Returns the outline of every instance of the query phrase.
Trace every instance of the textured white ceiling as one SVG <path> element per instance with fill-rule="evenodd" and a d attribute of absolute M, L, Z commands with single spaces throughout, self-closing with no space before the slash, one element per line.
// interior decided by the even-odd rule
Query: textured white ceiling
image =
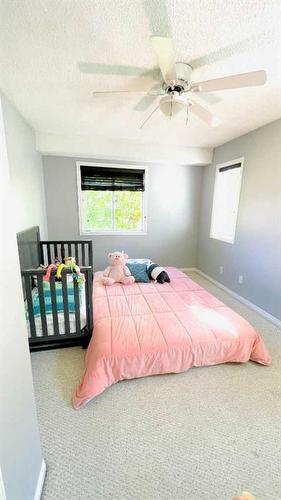
<path fill-rule="evenodd" d="M 160 146 L 213 147 L 281 117 L 281 0 L 14 0 L 0 0 L 0 86 L 42 138 L 45 134 L 75 139 L 75 135 L 118 141 L 130 141 L 142 144 L 156 144 Z M 153 34 L 168 35 L 173 38 L 177 61 L 193 62 L 193 80 L 203 80 L 240 72 L 263 69 L 268 72 L 268 83 L 263 87 L 218 92 L 209 96 L 206 106 L 224 121 L 219 127 L 210 128 L 192 116 L 186 128 L 184 114 L 169 121 L 159 112 L 154 115 L 146 127 L 140 130 L 139 126 L 153 108 L 153 104 L 144 111 L 134 109 L 141 97 L 132 95 L 93 97 L 92 90 L 149 89 L 158 82 L 151 76 L 135 76 L 116 74 L 94 74 L 98 70 L 110 72 L 107 65 L 125 66 L 128 74 L 131 66 L 152 69 L 157 64 L 148 38 Z"/>

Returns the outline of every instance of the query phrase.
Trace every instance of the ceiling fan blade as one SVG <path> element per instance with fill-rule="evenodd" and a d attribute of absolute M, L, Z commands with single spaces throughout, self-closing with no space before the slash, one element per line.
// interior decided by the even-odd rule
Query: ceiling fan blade
<path fill-rule="evenodd" d="M 143 67 L 132 66 L 109 64 L 86 62 L 81 61 L 77 63 L 77 66 L 80 71 L 85 74 L 91 74 L 114 75 L 128 76 L 137 77 L 135 76 L 144 77 L 151 77 L 156 80 L 158 80 L 160 75 L 159 72 L 159 68 L 155 68 L 151 69 Z"/>
<path fill-rule="evenodd" d="M 163 88 L 159 88 L 159 85 L 156 85 L 149 90 L 146 96 L 142 97 L 139 102 L 135 105 L 134 110 L 139 111 L 146 111 L 151 105 L 155 100 L 157 96 L 160 96 L 165 94 L 165 90 Z"/>
<path fill-rule="evenodd" d="M 190 112 L 191 112 L 208 125 L 211 126 L 216 126 L 220 124 L 221 120 L 210 112 L 210 111 L 205 108 L 196 102 L 195 102 L 191 100 L 187 100 L 188 104 Z"/>
<path fill-rule="evenodd" d="M 159 110 L 159 103 L 156 108 L 154 108 L 150 114 L 148 116 L 143 122 L 140 126 L 139 128 L 142 129 L 145 125 L 150 119 L 152 116 L 157 110 L 158 108 Z"/>
<path fill-rule="evenodd" d="M 168 11 L 167 0 L 142 0 L 141 2 L 148 21 L 151 34 L 154 35 L 170 36 L 171 31 L 170 26 L 170 16 Z"/>
<path fill-rule="evenodd" d="M 156 96 L 165 95 L 166 93 L 166 91 L 162 88 L 156 87 L 158 88 L 154 88 L 148 91 L 147 94 L 151 96 Z"/>
<path fill-rule="evenodd" d="M 211 93 L 196 93 L 197 99 L 199 95 L 201 100 L 208 105 L 214 105 L 219 103 L 222 102 L 222 98 L 218 96 L 218 94 L 209 92 Z M 195 96 L 195 93 L 194 94 Z"/>
<path fill-rule="evenodd" d="M 190 91 L 194 92 L 210 92 L 238 88 L 261 85 L 265 84 L 266 80 L 266 72 L 263 70 L 258 71 L 228 76 L 216 79 L 200 82 L 196 82 L 192 83 Z"/>
<path fill-rule="evenodd" d="M 110 95 L 127 94 L 133 94 L 144 95 L 144 96 L 148 95 L 148 92 L 146 91 L 125 90 L 124 90 L 118 90 L 114 91 L 93 91 L 93 94 L 94 96 L 99 95 Z"/>
<path fill-rule="evenodd" d="M 134 107 L 133 109 L 136 111 L 140 111 L 141 112 L 145 111 L 152 105 L 156 98 L 157 97 L 152 95 L 148 95 L 143 97 L 139 100 L 139 101 Z"/>
<path fill-rule="evenodd" d="M 236 55 L 251 51 L 251 50 L 260 49 L 269 44 L 271 40 L 279 40 L 280 32 L 279 24 L 276 24 L 274 27 L 270 26 L 270 29 L 258 32 L 251 36 L 242 40 L 232 43 L 226 46 L 213 51 L 209 53 L 198 57 L 189 62 L 193 69 L 196 69 L 206 65 L 208 65 L 216 63 L 231 57 L 235 54 Z"/>
<path fill-rule="evenodd" d="M 168 85 L 177 79 L 176 75 L 175 56 L 172 41 L 170 38 L 158 36 L 152 36 L 151 41 L 152 45 L 157 57 L 159 66 L 164 80 Z"/>
<path fill-rule="evenodd" d="M 145 99 L 150 98 L 151 103 L 153 99 L 158 96 L 163 95 L 166 93 L 164 89 L 156 87 L 158 88 L 153 88 L 148 91 L 131 90 L 127 90 L 99 91 L 93 91 L 93 96 L 113 95 L 126 94 L 130 94 L 143 95 Z"/>

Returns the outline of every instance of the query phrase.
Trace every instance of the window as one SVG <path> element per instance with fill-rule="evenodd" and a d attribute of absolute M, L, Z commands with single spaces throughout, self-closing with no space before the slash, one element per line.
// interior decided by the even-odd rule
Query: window
<path fill-rule="evenodd" d="M 242 158 L 226 163 L 217 165 L 214 191 L 212 215 L 211 224 L 210 237 L 216 239 L 230 243 L 234 243 L 235 237 L 236 225 L 238 213 L 239 201 L 241 186 L 243 166 L 243 158 Z"/>
<path fill-rule="evenodd" d="M 145 199 L 145 169 L 112 165 L 106 165 L 78 163 L 77 166 L 79 209 L 80 217 L 80 233 L 85 234 L 89 233 L 104 234 L 144 234 L 146 230 Z"/>

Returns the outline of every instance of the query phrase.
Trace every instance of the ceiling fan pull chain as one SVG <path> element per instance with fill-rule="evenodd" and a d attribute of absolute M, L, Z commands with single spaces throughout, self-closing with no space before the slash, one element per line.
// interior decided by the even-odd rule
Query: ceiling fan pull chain
<path fill-rule="evenodd" d="M 185 125 L 187 126 L 188 125 L 189 117 L 189 106 L 187 106 L 186 109 L 186 118 Z"/>
<path fill-rule="evenodd" d="M 171 95 L 170 108 L 170 121 L 172 118 L 172 101 L 173 97 Z"/>

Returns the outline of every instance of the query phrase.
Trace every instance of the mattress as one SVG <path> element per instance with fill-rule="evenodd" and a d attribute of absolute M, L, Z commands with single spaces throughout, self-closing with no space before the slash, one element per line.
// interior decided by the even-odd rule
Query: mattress
<path fill-rule="evenodd" d="M 52 314 L 47 314 L 46 317 L 48 336 L 54 335 L 54 330 Z M 63 313 L 58 313 L 59 334 L 62 335 L 66 334 L 65 329 L 65 322 Z M 41 321 L 41 317 L 36 317 L 35 320 L 36 333 L 36 337 L 42 337 L 43 333 Z M 69 313 L 69 317 L 70 333 L 76 333 L 75 313 Z M 81 331 L 86 325 L 86 311 L 81 306 L 80 311 Z M 27 321 L 28 334 L 29 338 L 31 337 L 29 321 Z"/>
<path fill-rule="evenodd" d="M 85 285 L 83 284 L 79 293 L 80 295 L 80 318 L 81 330 L 86 326 L 87 320 L 86 316 Z M 52 317 L 51 307 L 46 307 L 48 306 L 46 296 L 45 297 L 46 318 L 47 326 L 48 336 L 54 335 L 53 316 Z M 40 309 L 39 307 L 39 311 L 34 318 L 36 331 L 36 337 L 43 337 L 43 332 L 41 320 Z M 65 326 L 64 312 L 58 312 L 57 317 L 58 315 L 59 335 L 66 335 Z M 70 333 L 77 333 L 76 330 L 75 313 L 70 311 L 68 315 L 69 319 L 69 323 Z M 36 286 L 32 292 L 33 297 L 34 311 L 37 304 L 38 290 Z M 27 302 L 25 300 L 25 305 L 27 322 L 28 334 L 29 338 L 31 338 L 30 324 L 28 318 L 27 306 Z M 74 307 L 74 303 L 72 299 L 71 306 L 71 311 Z M 68 295 L 68 296 L 70 300 L 70 295 Z"/>
<path fill-rule="evenodd" d="M 94 330 L 85 358 L 85 369 L 80 383 L 73 394 L 73 405 L 75 409 L 80 408 L 111 385 L 121 380 L 166 373 L 179 373 L 192 367 L 212 365 L 229 362 L 246 362 L 250 360 L 265 365 L 270 364 L 271 358 L 259 334 L 246 320 L 224 304 L 176 268 L 166 268 L 171 279 L 171 283 L 159 284 L 154 282 L 129 285 L 116 284 L 106 288 L 101 281 L 102 273 L 95 273 L 93 288 Z"/>

